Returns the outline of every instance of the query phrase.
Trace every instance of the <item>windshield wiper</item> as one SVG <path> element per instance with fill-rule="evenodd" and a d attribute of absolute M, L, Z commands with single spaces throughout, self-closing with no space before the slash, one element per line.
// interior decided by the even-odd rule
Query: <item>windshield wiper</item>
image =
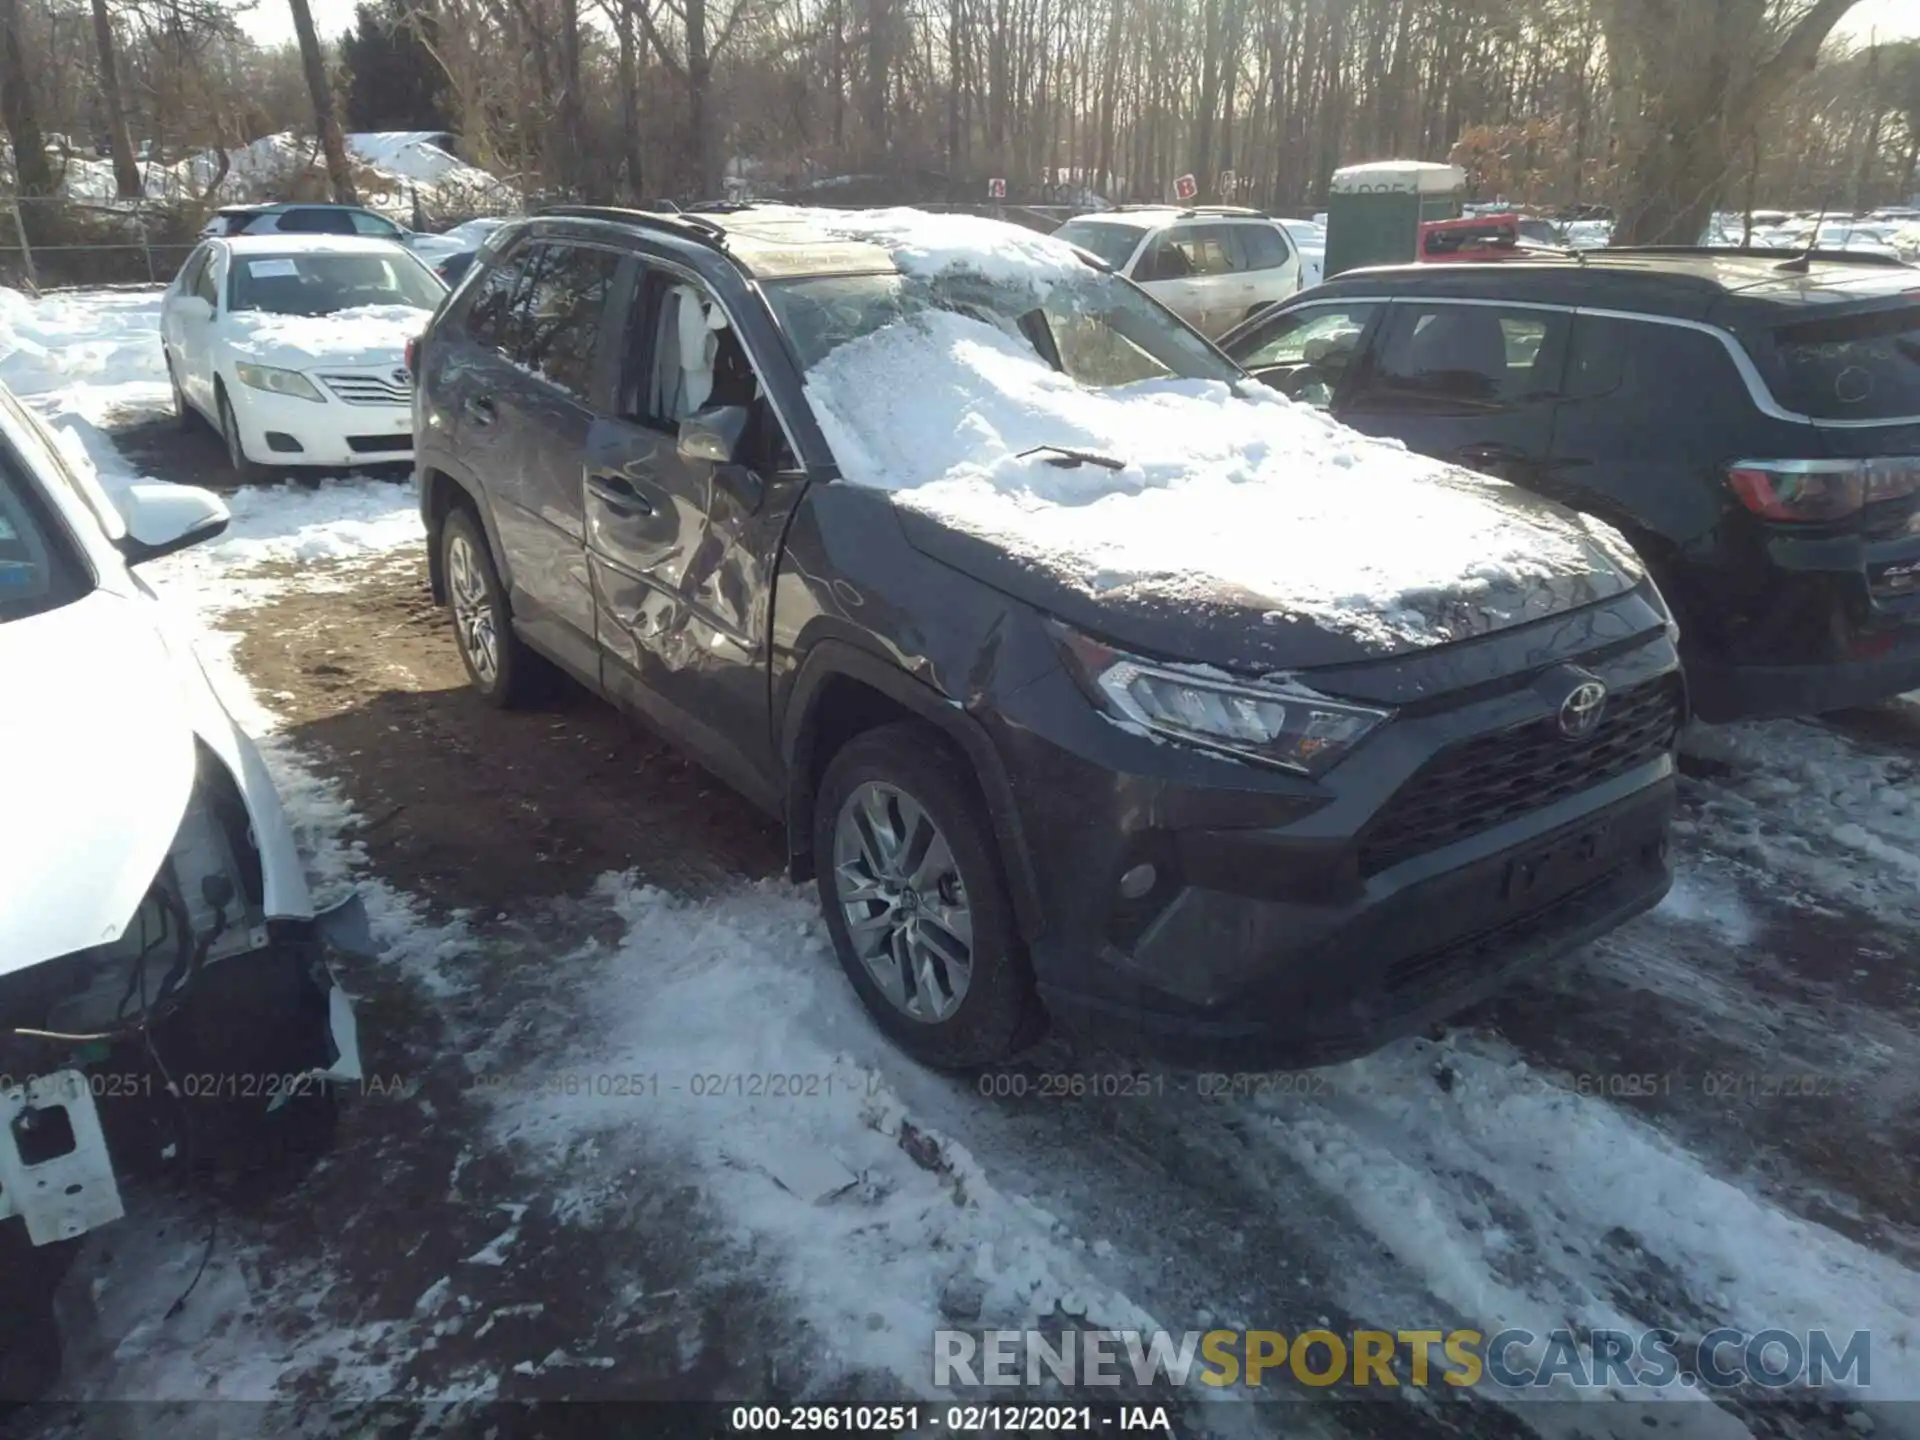
<path fill-rule="evenodd" d="M 1016 458 L 1025 458 L 1038 454 L 1046 454 L 1046 463 L 1059 468 L 1077 468 L 1083 464 L 1091 464 L 1113 471 L 1118 471 L 1125 468 L 1126 462 L 1119 458 L 1094 452 L 1046 444 L 1017 453 Z"/>

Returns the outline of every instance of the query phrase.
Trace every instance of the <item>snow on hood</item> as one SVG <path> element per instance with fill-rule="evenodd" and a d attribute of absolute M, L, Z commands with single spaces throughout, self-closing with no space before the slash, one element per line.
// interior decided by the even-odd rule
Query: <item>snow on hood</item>
<path fill-rule="evenodd" d="M 193 786 L 196 764 L 191 711 L 167 643 L 153 626 L 128 615 L 129 600 L 100 589 L 77 602 L 0 626 L 0 674 L 33 678 L 11 687 L 0 713 L 0 755 L 10 758 L 4 783 L 6 824 L 0 840 L 0 975 L 118 937 L 135 912 L 176 832 Z"/>
<path fill-rule="evenodd" d="M 318 364 L 362 366 L 400 364 L 407 341 L 425 329 L 432 311 L 406 305 L 368 305 L 317 316 L 290 315 L 260 311 L 241 311 L 229 316 L 227 342 L 236 356 L 287 368 L 306 369 Z"/>
<path fill-rule="evenodd" d="M 1112 389 L 1089 388 L 1050 368 L 1030 347 L 976 320 L 938 310 L 912 316 L 831 351 L 806 378 L 826 437 L 848 480 L 893 492 L 895 503 L 990 543 L 1058 585 L 1111 606 L 1221 606 L 1256 612 L 1272 626 L 1300 619 L 1356 642 L 1363 653 L 1390 654 L 1497 629 L 1627 588 L 1598 538 L 1577 519 L 1503 484 L 1413 455 L 1397 442 L 1370 439 L 1262 387 L 1193 380 L 1149 381 Z M 1001 228 L 992 237 L 995 263 L 1047 284 L 1054 242 L 1008 246 Z M 1017 453 L 1042 444 L 1091 450 L 1126 461 L 1124 469 L 1059 468 Z M 912 240 L 902 263 L 956 265 L 967 259 Z"/>

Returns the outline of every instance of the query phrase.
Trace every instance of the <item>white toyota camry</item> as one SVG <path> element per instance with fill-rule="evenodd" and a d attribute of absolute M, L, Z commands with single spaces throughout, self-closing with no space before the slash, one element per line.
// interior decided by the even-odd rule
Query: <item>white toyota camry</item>
<path fill-rule="evenodd" d="M 343 467 L 411 461 L 411 388 L 404 357 L 406 342 L 421 331 L 447 287 L 410 252 L 388 241 L 348 236 L 271 234 L 208 238 L 192 253 L 162 299 L 161 335 L 177 413 L 186 424 L 196 411 L 221 432 L 234 470 L 245 480 L 290 467 Z"/>
<path fill-rule="evenodd" d="M 287 820 L 259 752 L 223 708 L 171 611 L 132 567 L 219 534 L 229 522 L 225 504 L 204 489 L 153 482 L 134 483 L 115 503 L 90 473 L 66 463 L 47 431 L 0 385 L 0 799 L 0 1378 L 0 1403 L 31 1397 L 57 1368 L 50 1295 L 78 1236 L 120 1217 L 124 1176 L 168 1164 L 194 1168 L 234 1155 L 250 1164 L 294 1139 L 303 1152 L 330 1130 L 334 1084 L 360 1077 L 353 1013 L 328 966 L 329 943 L 348 937 L 366 947 L 357 905 L 316 916 Z"/>

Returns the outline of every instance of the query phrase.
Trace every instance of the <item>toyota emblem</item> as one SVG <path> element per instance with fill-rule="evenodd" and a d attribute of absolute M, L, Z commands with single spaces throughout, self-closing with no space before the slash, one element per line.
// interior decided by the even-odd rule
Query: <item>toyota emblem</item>
<path fill-rule="evenodd" d="M 1558 726 L 1563 736 L 1570 740 L 1584 739 L 1595 730 L 1603 714 L 1608 695 L 1607 686 L 1596 678 L 1580 682 L 1564 699 L 1558 711 Z"/>
<path fill-rule="evenodd" d="M 392 373 L 392 379 L 396 384 L 404 385 L 410 382 L 410 372 L 405 366 L 395 367 Z"/>

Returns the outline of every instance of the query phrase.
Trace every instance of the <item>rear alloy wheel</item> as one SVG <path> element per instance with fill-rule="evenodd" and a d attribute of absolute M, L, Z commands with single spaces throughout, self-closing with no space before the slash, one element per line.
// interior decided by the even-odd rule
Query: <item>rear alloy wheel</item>
<path fill-rule="evenodd" d="M 992 832 L 963 767 L 934 731 L 912 723 L 881 727 L 856 737 L 830 762 L 816 798 L 813 841 L 825 918 L 843 967 L 876 1022 L 901 1047 L 925 1063 L 944 1068 L 973 1068 L 1008 1059 L 1036 1037 L 1041 1017 L 1015 927 Z"/>
<path fill-rule="evenodd" d="M 526 647 L 513 630 L 502 584 L 477 518 L 463 505 L 446 516 L 441 537 L 446 587 L 457 646 L 472 685 L 491 703 L 501 708 L 521 708 L 544 696 L 552 675 L 544 660 Z"/>
<path fill-rule="evenodd" d="M 265 483 L 272 474 L 267 468 L 252 461 L 246 455 L 232 404 L 223 386 L 218 392 L 218 404 L 221 432 L 226 446 L 230 467 L 239 481 L 246 484 Z"/>

